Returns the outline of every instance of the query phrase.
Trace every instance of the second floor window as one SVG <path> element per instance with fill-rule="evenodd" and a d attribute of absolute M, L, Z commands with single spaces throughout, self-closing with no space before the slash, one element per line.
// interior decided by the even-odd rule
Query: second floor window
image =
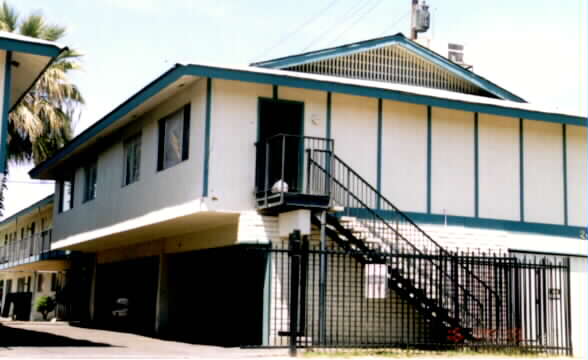
<path fill-rule="evenodd" d="M 96 198 L 97 169 L 97 163 L 95 160 L 84 168 L 84 202 L 92 200 Z"/>
<path fill-rule="evenodd" d="M 190 117 L 190 105 L 188 104 L 181 109 L 166 117 L 160 120 L 159 125 L 158 154 L 157 170 L 162 170 L 166 169 L 188 159 L 189 139 Z"/>
<path fill-rule="evenodd" d="M 65 212 L 73 208 L 74 194 L 74 177 L 66 180 L 63 180 L 59 183 L 60 187 L 59 210 L 59 212 Z"/>
<path fill-rule="evenodd" d="M 141 134 L 139 134 L 131 138 L 130 138 L 124 142 L 124 160 L 123 185 L 128 185 L 135 182 L 139 180 L 140 174 L 141 145 Z"/>

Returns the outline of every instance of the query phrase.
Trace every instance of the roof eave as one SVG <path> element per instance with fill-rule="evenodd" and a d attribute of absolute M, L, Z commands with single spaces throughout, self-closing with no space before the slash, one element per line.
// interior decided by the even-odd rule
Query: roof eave
<path fill-rule="evenodd" d="M 228 68 L 206 65 L 176 65 L 157 78 L 67 144 L 56 154 L 35 167 L 29 173 L 32 178 L 48 179 L 51 171 L 56 167 L 59 162 L 75 152 L 78 147 L 113 124 L 134 109 L 182 76 L 196 76 L 274 85 L 340 93 L 352 95 L 372 97 L 423 105 L 433 106 L 472 112 L 478 112 L 510 117 L 521 118 L 582 126 L 587 127 L 587 119 L 583 117 L 557 113 L 516 108 L 481 102 L 466 101 L 425 94 L 421 94 L 395 89 L 388 89 L 371 85 L 343 83 L 325 76 L 318 79 L 299 76 L 295 73 L 276 70 L 256 71 L 252 69 L 244 69 Z"/>

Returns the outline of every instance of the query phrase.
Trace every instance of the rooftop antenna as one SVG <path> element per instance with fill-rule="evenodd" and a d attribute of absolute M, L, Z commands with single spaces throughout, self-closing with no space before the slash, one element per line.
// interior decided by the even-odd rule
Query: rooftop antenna
<path fill-rule="evenodd" d="M 417 40 L 418 33 L 424 33 L 429 29 L 430 25 L 430 16 L 429 7 L 424 0 L 421 4 L 419 0 L 411 0 L 411 4 L 412 8 L 410 39 L 413 40 Z"/>

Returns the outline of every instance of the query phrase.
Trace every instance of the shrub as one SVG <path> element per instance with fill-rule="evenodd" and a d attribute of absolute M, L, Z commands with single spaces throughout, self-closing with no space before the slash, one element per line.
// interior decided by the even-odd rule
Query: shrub
<path fill-rule="evenodd" d="M 48 316 L 50 312 L 54 311 L 54 310 L 56 306 L 56 302 L 54 298 L 49 296 L 42 296 L 37 299 L 35 305 L 35 309 L 42 314 L 44 320 L 47 320 Z"/>

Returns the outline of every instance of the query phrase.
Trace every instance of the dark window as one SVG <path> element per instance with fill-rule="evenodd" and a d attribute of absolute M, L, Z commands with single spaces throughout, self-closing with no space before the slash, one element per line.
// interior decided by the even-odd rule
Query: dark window
<path fill-rule="evenodd" d="M 25 288 L 25 279 L 24 277 L 22 278 L 18 278 L 17 281 L 17 292 L 24 292 Z"/>
<path fill-rule="evenodd" d="M 130 138 L 124 142 L 124 164 L 123 175 L 124 173 L 123 185 L 128 185 L 135 182 L 139 180 L 140 176 L 141 143 L 141 134 L 139 134 L 131 138 Z"/>
<path fill-rule="evenodd" d="M 29 276 L 27 277 L 26 286 L 26 291 L 29 292 L 31 291 L 31 277 Z"/>
<path fill-rule="evenodd" d="M 83 201 L 86 202 L 92 200 L 96 198 L 97 169 L 97 163 L 95 160 L 84 168 L 84 194 Z"/>
<path fill-rule="evenodd" d="M 74 194 L 74 178 L 73 176 L 69 179 L 60 181 L 60 189 L 59 208 L 59 212 L 65 212 L 73 208 Z"/>
<path fill-rule="evenodd" d="M 183 161 L 188 159 L 189 139 L 190 117 L 190 105 L 186 104 L 183 108 L 164 118 L 159 121 L 158 157 L 157 169 L 162 170 L 173 166 Z"/>
<path fill-rule="evenodd" d="M 43 274 L 39 273 L 37 279 L 37 290 L 38 292 L 42 292 L 43 290 Z"/>
<path fill-rule="evenodd" d="M 51 291 L 56 291 L 57 289 L 57 275 L 56 273 L 52 273 L 51 276 Z"/>

